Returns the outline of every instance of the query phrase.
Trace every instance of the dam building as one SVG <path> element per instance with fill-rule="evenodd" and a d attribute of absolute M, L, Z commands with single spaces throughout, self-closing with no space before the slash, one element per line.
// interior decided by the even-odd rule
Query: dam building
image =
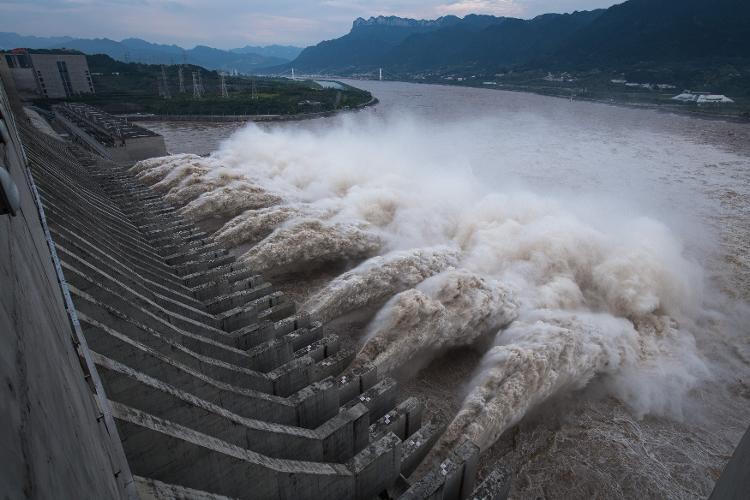
<path fill-rule="evenodd" d="M 112 160 L 90 144 L 66 140 L 34 126 L 5 74 L 0 89 L 0 302 L 1 450 L 0 488 L 5 498 L 280 499 L 503 499 L 509 491 L 510 471 L 499 466 L 478 482 L 479 447 L 466 440 L 449 452 L 441 463 L 420 464 L 443 429 L 422 418 L 423 407 L 417 399 L 400 397 L 397 383 L 371 365 L 349 368 L 355 353 L 318 321 L 298 311 L 290 299 L 186 219 L 157 193 L 139 182 L 129 169 L 133 161 Z M 112 134 L 106 117 L 89 110 L 65 109 L 58 111 L 101 145 L 126 133 Z M 77 113 L 88 113 L 89 124 L 77 122 Z"/>
<path fill-rule="evenodd" d="M 82 54 L 73 54 L 62 51 L 46 51 L 42 52 L 23 49 L 16 49 L 12 51 L 0 54 L 0 73 L 8 72 L 13 80 L 16 88 L 21 95 L 27 97 L 68 98 L 76 95 L 94 93 L 95 91 L 86 56 Z"/>
<path fill-rule="evenodd" d="M 0 491 L 7 499 L 181 499 L 194 500 L 261 499 L 503 500 L 510 492 L 511 470 L 499 464 L 478 481 L 479 448 L 464 440 L 435 463 L 424 461 L 443 429 L 424 418 L 420 400 L 400 396 L 398 384 L 371 364 L 350 368 L 355 353 L 320 322 L 297 310 L 295 304 L 261 275 L 234 258 L 221 244 L 187 220 L 157 192 L 139 182 L 130 171 L 136 157 L 166 153 L 162 138 L 94 108 L 67 104 L 48 116 L 59 133 L 29 118 L 8 71 L 0 74 L 0 427 Z M 746 498 L 750 487 L 750 434 L 749 430 L 717 483 L 711 500 Z M 133 154 L 117 157 L 111 152 L 139 139 L 148 139 Z"/>
<path fill-rule="evenodd" d="M 63 103 L 52 107 L 56 124 L 67 132 L 70 138 L 93 153 L 104 158 L 121 162 L 133 162 L 148 158 L 167 155 L 166 147 L 162 136 L 142 127 L 130 123 L 125 119 L 108 114 L 97 108 L 83 103 Z"/>

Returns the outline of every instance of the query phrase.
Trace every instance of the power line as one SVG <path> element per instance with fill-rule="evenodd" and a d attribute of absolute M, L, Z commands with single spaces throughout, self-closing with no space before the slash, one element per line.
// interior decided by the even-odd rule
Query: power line
<path fill-rule="evenodd" d="M 224 99 L 229 97 L 228 90 L 226 84 L 226 76 L 224 72 L 220 73 L 220 85 L 221 95 Z"/>
<path fill-rule="evenodd" d="M 185 93 L 185 87 L 183 70 L 183 66 L 181 64 L 178 68 L 178 70 L 179 92 L 183 94 Z"/>
<path fill-rule="evenodd" d="M 162 91 L 162 96 L 166 99 L 170 99 L 171 95 L 166 74 L 165 66 L 161 64 L 161 69 Z"/>
<path fill-rule="evenodd" d="M 202 94 L 202 86 L 200 80 L 200 74 L 196 71 L 192 71 L 193 93 L 193 97 L 197 99 L 201 98 Z"/>

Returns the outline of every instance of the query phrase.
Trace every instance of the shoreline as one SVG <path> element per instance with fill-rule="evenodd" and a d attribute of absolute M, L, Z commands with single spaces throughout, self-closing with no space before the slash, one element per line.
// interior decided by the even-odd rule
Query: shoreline
<path fill-rule="evenodd" d="M 704 113 L 681 107 L 677 105 L 647 103 L 625 102 L 612 99 L 604 99 L 588 98 L 579 96 L 572 98 L 573 101 L 594 103 L 622 107 L 631 109 L 652 110 L 664 113 L 671 113 L 676 115 L 715 121 L 723 121 L 742 124 L 750 124 L 750 117 L 734 115 Z M 443 82 L 432 82 L 401 80 L 386 80 L 390 82 L 406 83 L 418 85 L 433 85 L 445 87 L 470 88 L 491 91 L 499 91 L 523 93 L 565 100 L 570 100 L 569 96 L 558 95 L 530 90 L 497 86 L 491 87 L 476 85 L 462 85 Z M 350 77 L 337 77 L 344 80 L 358 81 Z M 361 80 L 365 81 L 378 81 L 376 80 Z"/>
<path fill-rule="evenodd" d="M 373 96 L 372 100 L 354 107 L 336 110 L 311 113 L 302 113 L 290 115 L 159 115 L 155 114 L 145 115 L 117 115 L 121 117 L 134 122 L 197 122 L 220 123 L 249 122 L 275 122 L 300 121 L 334 116 L 341 113 L 359 111 L 369 107 L 377 105 L 379 102 L 378 98 Z"/>
<path fill-rule="evenodd" d="M 549 97 L 558 99 L 592 103 L 614 106 L 632 109 L 649 110 L 689 117 L 714 121 L 723 121 L 744 124 L 750 124 L 750 117 L 745 117 L 734 115 L 704 113 L 681 107 L 677 105 L 647 103 L 627 102 L 619 101 L 613 98 L 607 99 L 588 98 L 579 96 L 571 98 L 569 96 L 557 95 L 525 89 L 517 89 L 504 87 L 488 88 L 483 86 L 467 85 L 459 85 L 447 83 L 438 83 L 406 82 L 404 83 L 431 84 L 442 85 L 449 87 L 461 87 L 483 89 L 490 91 L 500 91 L 524 93 L 533 95 Z"/>
<path fill-rule="evenodd" d="M 485 88 L 489 91 L 497 90 L 511 92 L 516 92 L 567 100 L 600 104 L 626 108 L 631 109 L 648 110 L 688 117 L 716 121 L 723 121 L 742 124 L 750 124 L 750 117 L 744 117 L 736 115 L 732 115 L 705 113 L 685 108 L 680 107 L 676 105 L 647 103 L 627 102 L 619 101 L 613 98 L 607 99 L 588 98 L 579 96 L 573 98 L 530 90 L 526 90 L 507 88 L 489 88 L 470 85 L 460 85 L 444 84 L 445 86 L 454 87 Z"/>
<path fill-rule="evenodd" d="M 632 109 L 649 110 L 689 117 L 714 121 L 723 121 L 742 124 L 750 123 L 750 117 L 746 117 L 731 115 L 703 113 L 679 107 L 677 105 L 623 102 L 615 100 L 607 100 L 579 97 L 572 101 L 587 102 L 608 105 Z M 529 92 L 536 95 L 545 95 L 549 97 L 554 97 L 562 99 L 567 99 L 563 96 L 557 96 L 539 93 Z"/>

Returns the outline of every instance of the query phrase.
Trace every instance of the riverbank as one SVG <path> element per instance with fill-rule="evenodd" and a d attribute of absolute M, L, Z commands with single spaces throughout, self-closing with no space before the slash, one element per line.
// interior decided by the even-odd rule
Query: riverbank
<path fill-rule="evenodd" d="M 685 104 L 676 104 L 668 102 L 659 103 L 642 101 L 622 100 L 616 97 L 589 97 L 582 95 L 576 95 L 572 96 L 557 94 L 531 88 L 493 87 L 488 87 L 477 85 L 441 84 L 450 87 L 465 87 L 533 94 L 565 100 L 587 102 L 602 104 L 631 109 L 652 110 L 660 112 L 710 120 L 718 120 L 736 123 L 750 123 L 750 114 L 742 115 L 742 110 L 733 110 L 722 114 L 721 109 L 713 108 L 703 108 L 697 105 Z"/>
<path fill-rule="evenodd" d="M 657 94 L 645 91 L 622 92 L 606 91 L 600 89 L 558 87 L 544 86 L 503 84 L 499 83 L 487 85 L 479 81 L 459 81 L 408 79 L 392 79 L 388 81 L 425 85 L 434 85 L 455 88 L 471 88 L 506 91 L 553 97 L 560 99 L 604 104 L 633 109 L 645 109 L 703 119 L 728 121 L 738 123 L 750 123 L 750 103 L 745 99 L 741 99 L 733 105 L 712 105 L 700 106 L 696 104 L 680 103 L 671 100 L 674 92 L 667 94 Z M 344 80 L 355 81 L 368 81 L 359 80 L 349 77 L 338 77 Z"/>
<path fill-rule="evenodd" d="M 699 108 L 688 108 L 680 105 L 658 104 L 623 102 L 617 100 L 593 99 L 582 97 L 573 100 L 603 104 L 633 109 L 653 110 L 663 113 L 674 114 L 709 120 L 715 120 L 726 121 L 734 123 L 750 123 L 750 116 L 745 116 L 734 114 L 727 114 L 712 112 L 711 113 L 703 111 Z M 559 96 L 550 96 L 564 99 L 566 97 Z M 537 94 L 541 96 L 547 94 Z"/>
<path fill-rule="evenodd" d="M 489 88 L 481 85 L 463 85 L 475 88 L 487 88 L 491 90 L 500 90 L 534 94 L 566 100 L 589 102 L 616 106 L 633 109 L 644 109 L 705 119 L 729 121 L 737 123 L 750 123 L 750 111 L 736 105 L 732 105 L 722 108 L 709 105 L 703 107 L 696 104 L 682 104 L 671 101 L 665 101 L 641 100 L 633 99 L 632 94 L 628 95 L 626 100 L 617 94 L 593 97 L 585 95 L 568 95 L 550 92 L 541 89 L 527 88 L 517 88 L 509 86 Z M 449 86 L 462 86 L 458 85 L 445 84 Z"/>
<path fill-rule="evenodd" d="M 376 97 L 372 97 L 368 102 L 356 106 L 321 112 L 305 113 L 300 113 L 288 115 L 274 114 L 276 115 L 246 115 L 242 114 L 232 115 L 186 115 L 164 114 L 123 114 L 118 116 L 137 122 L 202 122 L 221 123 L 244 122 L 274 122 L 297 121 L 329 117 L 345 112 L 358 111 L 368 107 L 376 105 L 379 101 Z"/>
<path fill-rule="evenodd" d="M 274 121 L 324 116 L 342 109 L 355 109 L 371 103 L 373 97 L 369 92 L 344 84 L 334 85 L 330 82 L 319 82 L 278 77 L 224 76 L 201 69 L 194 71 L 195 84 L 191 90 L 184 85 L 174 89 L 176 69 L 114 63 L 114 67 L 107 70 L 93 66 L 95 93 L 77 95 L 64 99 L 37 98 L 32 100 L 33 105 L 49 110 L 53 105 L 65 102 L 80 102 L 93 106 L 113 115 L 131 117 L 146 120 Z"/>

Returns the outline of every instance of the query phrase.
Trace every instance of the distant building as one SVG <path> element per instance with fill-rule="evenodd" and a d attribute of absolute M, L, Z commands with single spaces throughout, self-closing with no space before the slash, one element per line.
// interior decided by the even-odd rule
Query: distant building
<path fill-rule="evenodd" d="M 674 100 L 684 102 L 696 102 L 698 96 L 695 94 L 687 92 L 684 92 L 680 94 L 671 98 Z"/>
<path fill-rule="evenodd" d="M 669 89 L 673 89 L 677 86 L 670 84 L 659 84 L 647 83 L 629 82 L 624 79 L 612 79 L 609 81 L 613 84 L 624 85 L 628 87 L 637 88 L 642 88 L 651 90 L 658 89 L 662 90 Z"/>
<path fill-rule="evenodd" d="M 94 88 L 86 57 L 85 55 L 61 52 L 53 53 L 45 53 L 16 49 L 10 52 L 0 54 L 0 65 L 2 69 L 10 72 L 17 89 L 22 94 L 53 98 L 65 98 L 81 94 L 94 93 Z"/>
<path fill-rule="evenodd" d="M 298 102 L 298 107 L 304 112 L 317 112 L 322 110 L 322 103 L 318 101 L 305 100 Z"/>
<path fill-rule="evenodd" d="M 696 93 L 688 91 L 684 91 L 684 92 L 671 98 L 674 100 L 682 102 L 693 102 L 700 105 L 709 104 L 727 104 L 734 103 L 734 100 L 724 95 L 711 94 L 707 93 Z"/>
<path fill-rule="evenodd" d="M 735 101 L 724 95 L 717 95 L 709 94 L 707 95 L 699 95 L 696 102 L 699 104 L 714 104 L 731 103 Z"/>
<path fill-rule="evenodd" d="M 641 88 L 652 90 L 654 89 L 654 85 L 651 83 L 641 83 L 629 82 L 624 84 L 626 87 Z"/>
<path fill-rule="evenodd" d="M 550 72 L 544 77 L 544 80 L 554 82 L 572 82 L 576 80 L 569 73 L 565 72 L 557 76 Z"/>

